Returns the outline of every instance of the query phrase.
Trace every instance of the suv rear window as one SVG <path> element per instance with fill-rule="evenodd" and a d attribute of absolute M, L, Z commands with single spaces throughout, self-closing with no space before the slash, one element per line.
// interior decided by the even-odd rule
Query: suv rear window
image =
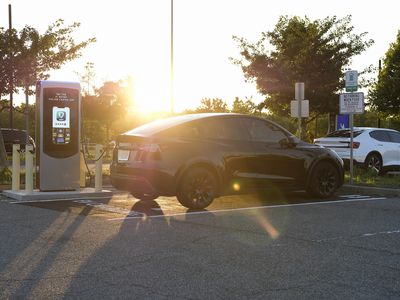
<path fill-rule="evenodd" d="M 340 130 L 334 131 L 328 134 L 326 137 L 341 137 L 350 138 L 350 129 L 345 129 L 347 130 Z M 364 131 L 362 130 L 354 130 L 353 133 L 353 137 L 357 137 L 359 135 Z"/>

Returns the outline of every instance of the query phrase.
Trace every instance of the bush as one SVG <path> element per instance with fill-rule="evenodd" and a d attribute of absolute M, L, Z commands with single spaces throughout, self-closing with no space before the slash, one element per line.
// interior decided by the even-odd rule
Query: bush
<path fill-rule="evenodd" d="M 7 168 L 3 168 L 0 172 L 0 184 L 10 184 L 12 180 L 12 171 Z"/>

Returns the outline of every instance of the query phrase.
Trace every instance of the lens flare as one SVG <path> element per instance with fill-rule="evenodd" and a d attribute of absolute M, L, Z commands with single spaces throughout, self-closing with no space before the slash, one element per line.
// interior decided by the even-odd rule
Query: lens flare
<path fill-rule="evenodd" d="M 233 185 L 232 186 L 234 191 L 240 191 L 241 188 L 239 183 L 233 183 Z"/>

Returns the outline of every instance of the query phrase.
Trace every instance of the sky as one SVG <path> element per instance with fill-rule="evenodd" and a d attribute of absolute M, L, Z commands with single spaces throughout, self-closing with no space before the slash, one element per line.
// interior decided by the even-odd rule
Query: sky
<path fill-rule="evenodd" d="M 231 39 L 234 35 L 245 38 L 252 42 L 258 41 L 262 32 L 272 31 L 281 15 L 307 17 L 313 20 L 335 15 L 339 17 L 351 15 L 355 33 L 368 32 L 367 38 L 373 39 L 376 43 L 362 54 L 354 59 L 350 69 L 361 70 L 372 64 L 377 66 L 379 59 L 383 58 L 391 43 L 395 41 L 400 25 L 396 0 L 369 1 L 349 0 L 322 1 L 306 0 L 173 0 L 174 8 L 174 75 L 173 88 L 175 112 L 198 107 L 202 98 L 221 98 L 230 105 L 237 96 L 242 99 L 251 98 L 258 104 L 263 98 L 257 91 L 254 83 L 246 83 L 240 67 L 233 64 L 228 58 L 240 58 L 238 44 Z M 43 0 L 0 0 L 0 27 L 8 27 L 8 4 L 12 5 L 12 16 L 13 27 L 18 30 L 29 24 L 43 33 L 49 25 L 61 17 L 66 23 L 81 22 L 81 27 L 72 35 L 77 42 L 93 37 L 97 37 L 97 42 L 87 47 L 80 58 L 63 66 L 60 70 L 52 72 L 50 80 L 79 81 L 78 73 L 83 73 L 86 62 L 92 62 L 94 66 L 96 87 L 100 87 L 104 81 L 125 79 L 129 76 L 133 78 L 134 90 L 133 100 L 136 108 L 141 111 L 170 110 L 171 74 L 170 70 L 171 24 L 171 0 L 128 0 L 98 1 L 72 0 L 65 1 Z M 14 97 L 24 102 L 24 95 Z"/>

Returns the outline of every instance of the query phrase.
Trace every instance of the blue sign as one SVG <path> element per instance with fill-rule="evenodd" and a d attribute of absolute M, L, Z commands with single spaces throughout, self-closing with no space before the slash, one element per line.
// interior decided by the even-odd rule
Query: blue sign
<path fill-rule="evenodd" d="M 349 128 L 349 116 L 348 114 L 342 115 L 338 114 L 340 115 L 337 115 L 336 130 L 342 129 L 345 128 Z"/>

